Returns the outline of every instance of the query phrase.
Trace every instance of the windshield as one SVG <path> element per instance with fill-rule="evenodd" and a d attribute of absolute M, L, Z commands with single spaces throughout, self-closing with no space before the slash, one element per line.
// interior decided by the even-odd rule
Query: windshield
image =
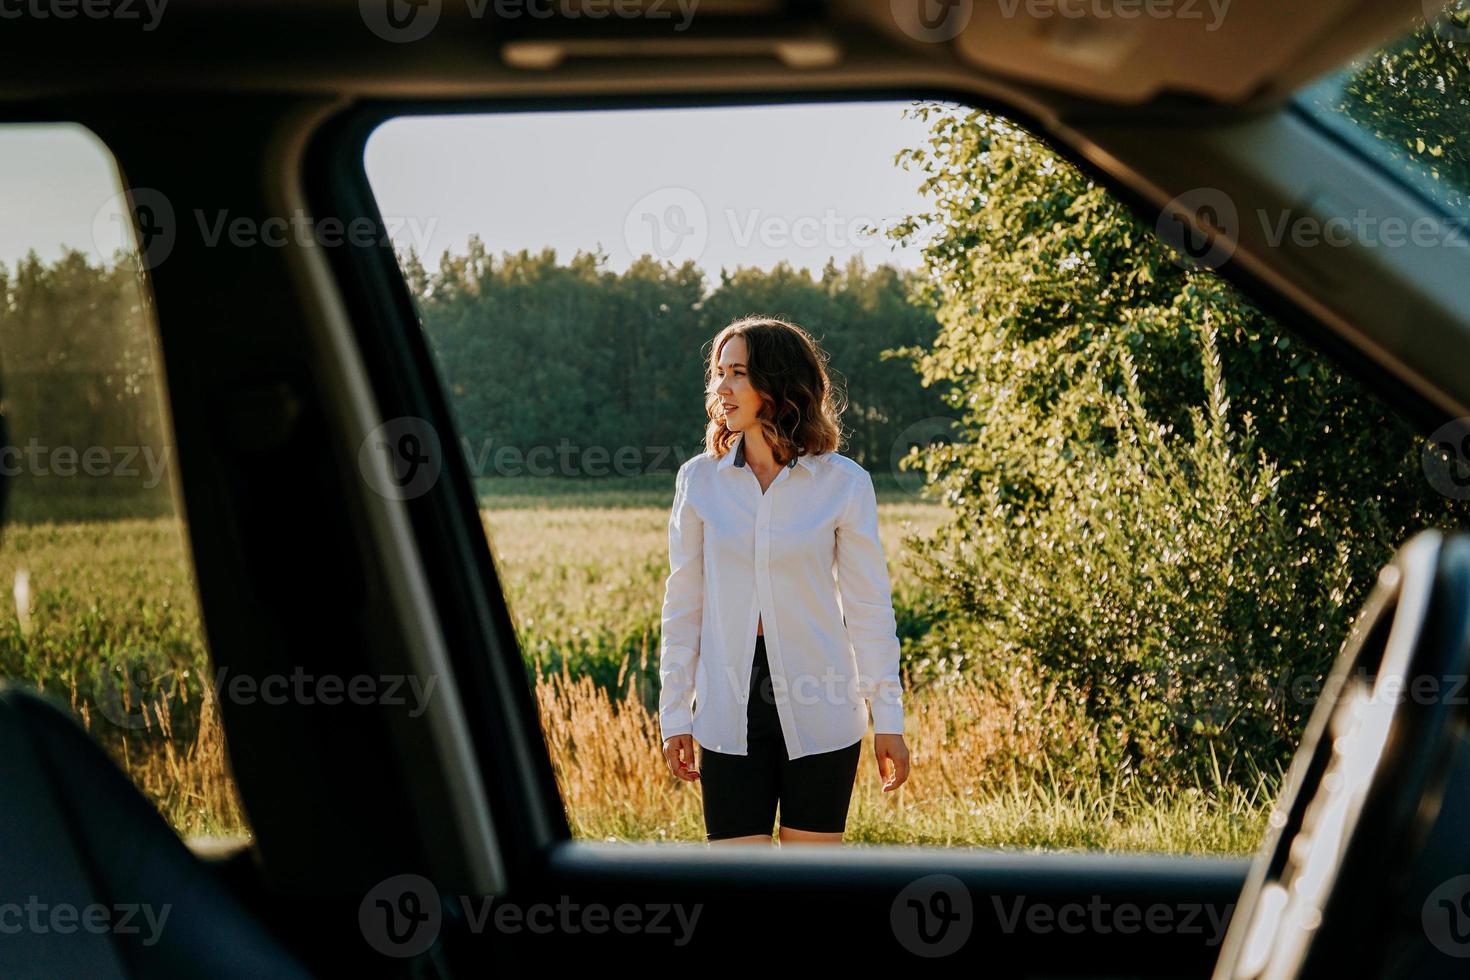
<path fill-rule="evenodd" d="M 1470 109 L 1470 95 L 1466 82 L 1470 61 L 1470 0 L 1457 0 L 1438 10 L 1432 2 L 1426 4 L 1427 17 L 1408 33 L 1298 92 L 1296 105 L 1455 216 L 1470 216 Z"/>

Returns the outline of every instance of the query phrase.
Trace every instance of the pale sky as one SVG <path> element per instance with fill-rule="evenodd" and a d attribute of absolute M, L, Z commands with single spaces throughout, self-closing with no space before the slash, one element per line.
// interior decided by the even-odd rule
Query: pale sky
<path fill-rule="evenodd" d="M 771 266 L 781 259 L 819 271 L 829 258 L 863 254 L 870 266 L 885 262 L 912 267 L 918 264 L 917 249 L 895 252 L 884 237 L 864 234 L 864 222 L 887 228 L 895 219 L 922 209 L 921 175 L 893 163 L 898 149 L 923 142 L 928 126 L 902 114 L 910 102 L 865 102 L 791 106 L 520 113 L 392 120 L 378 129 L 368 143 L 365 164 L 383 215 L 398 242 L 428 243 L 418 251 L 432 270 L 445 247 L 462 254 L 469 235 L 478 232 L 492 254 L 552 246 L 561 260 L 602 245 L 610 268 L 621 272 L 642 251 L 673 261 L 692 258 L 715 280 L 721 267 Z"/>
<path fill-rule="evenodd" d="M 121 187 L 112 156 L 89 130 L 74 124 L 0 124 L 0 261 L 11 267 L 32 248 L 48 263 L 60 257 L 63 244 L 88 253 L 95 260 L 124 244 L 124 228 L 115 198 Z"/>
<path fill-rule="evenodd" d="M 366 151 L 367 172 L 390 232 L 400 247 L 414 246 L 432 270 L 445 248 L 463 254 L 470 234 L 478 233 L 491 252 L 555 249 L 560 261 L 601 246 L 612 270 L 621 271 L 642 251 L 675 262 L 693 258 L 714 284 L 722 267 L 770 267 L 782 259 L 818 272 L 828 259 L 862 254 L 870 266 L 885 262 L 911 267 L 918 265 L 917 249 L 895 250 L 884 236 L 866 231 L 922 209 L 921 175 L 893 163 L 898 149 L 923 142 L 928 126 L 902 114 L 909 101 L 741 107 L 507 113 L 405 118 L 388 121 L 373 134 Z M 82 126 L 49 124 L 0 126 L 0 261 L 11 266 L 32 247 L 48 262 L 59 256 L 63 244 L 102 258 L 125 241 L 115 167 L 108 151 Z M 180 223 L 198 220 L 187 214 L 174 216 Z"/>

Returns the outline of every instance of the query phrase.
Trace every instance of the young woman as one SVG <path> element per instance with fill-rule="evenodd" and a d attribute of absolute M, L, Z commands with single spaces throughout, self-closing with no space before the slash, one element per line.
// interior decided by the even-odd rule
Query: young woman
<path fill-rule="evenodd" d="M 666 763 L 678 778 L 700 781 L 707 841 L 769 842 L 779 806 L 781 842 L 841 843 L 870 705 L 876 761 L 885 793 L 908 778 L 897 634 L 871 476 L 859 464 L 835 451 L 840 431 L 826 368 L 827 356 L 802 328 L 779 319 L 751 316 L 731 323 L 716 336 L 707 370 L 707 449 L 679 468 L 669 527 L 670 568 L 662 612 L 660 726 Z"/>

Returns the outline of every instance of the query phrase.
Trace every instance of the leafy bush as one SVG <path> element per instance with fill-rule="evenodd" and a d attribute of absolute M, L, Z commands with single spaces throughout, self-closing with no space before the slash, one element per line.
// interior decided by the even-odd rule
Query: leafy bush
<path fill-rule="evenodd" d="M 903 465 L 920 469 L 955 514 L 930 540 L 914 543 L 921 576 L 943 611 L 922 643 L 917 665 L 937 677 L 971 671 L 998 676 L 1019 663 L 1062 682 L 1100 728 L 1111 771 L 1162 785 L 1207 778 L 1223 763 L 1223 778 L 1249 785 L 1286 763 L 1313 705 L 1295 694 L 1325 673 L 1381 564 L 1418 526 L 1466 524 L 1465 504 L 1437 497 L 1419 470 L 1419 440 L 1362 387 L 1314 355 L 1226 283 L 1172 251 L 1122 205 L 1029 134 L 986 113 L 928 105 L 914 111 L 933 121 L 930 144 L 899 156 L 922 171 L 934 209 L 898 228 L 899 238 L 932 231 L 924 250 L 930 285 L 914 298 L 935 308 L 941 331 L 931 348 L 904 348 L 926 386 L 942 384 L 956 413 L 952 443 L 917 448 Z"/>

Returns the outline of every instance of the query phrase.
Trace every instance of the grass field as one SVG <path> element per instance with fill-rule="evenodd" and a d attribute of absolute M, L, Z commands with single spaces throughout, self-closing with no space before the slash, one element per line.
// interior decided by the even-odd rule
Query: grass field
<path fill-rule="evenodd" d="M 244 831 L 244 819 L 227 767 L 224 742 L 212 701 L 196 594 L 177 520 L 163 518 L 54 524 L 8 525 L 0 538 L 0 583 L 8 594 L 0 604 L 0 676 L 24 681 L 66 704 L 183 835 L 235 834 Z M 156 677 L 179 696 L 159 699 L 148 708 L 123 703 L 128 677 Z"/>
<path fill-rule="evenodd" d="M 544 733 L 575 837 L 600 840 L 696 842 L 704 839 L 698 786 L 673 779 L 661 760 L 656 714 L 658 628 L 667 556 L 668 477 L 591 489 L 533 481 L 505 481 L 486 489 L 484 519 L 538 699 Z M 0 550 L 0 581 L 9 589 L 24 569 L 29 601 L 6 601 L 0 617 L 0 673 L 37 685 L 66 703 L 184 836 L 249 833 L 228 773 L 224 745 L 205 679 L 208 671 L 192 580 L 176 521 L 149 519 L 7 527 Z M 1249 793 L 1210 786 L 1178 787 L 1161 795 L 1135 790 L 1104 792 L 1102 774 L 1087 762 L 1093 737 L 1084 719 L 1035 673 L 1018 664 L 1002 685 L 964 682 L 917 692 L 908 699 L 907 740 L 914 763 L 910 781 L 893 794 L 881 793 L 867 736 L 846 835 L 853 844 L 897 843 L 1036 849 L 1150 850 L 1195 853 L 1248 853 L 1261 839 L 1275 781 Z M 917 604 L 917 585 L 905 565 L 904 534 L 924 532 L 942 520 L 941 510 L 894 487 L 880 488 L 880 521 L 898 610 Z M 143 726 L 114 724 L 96 702 L 107 693 L 104 681 L 140 664 L 172 681 Z"/>

